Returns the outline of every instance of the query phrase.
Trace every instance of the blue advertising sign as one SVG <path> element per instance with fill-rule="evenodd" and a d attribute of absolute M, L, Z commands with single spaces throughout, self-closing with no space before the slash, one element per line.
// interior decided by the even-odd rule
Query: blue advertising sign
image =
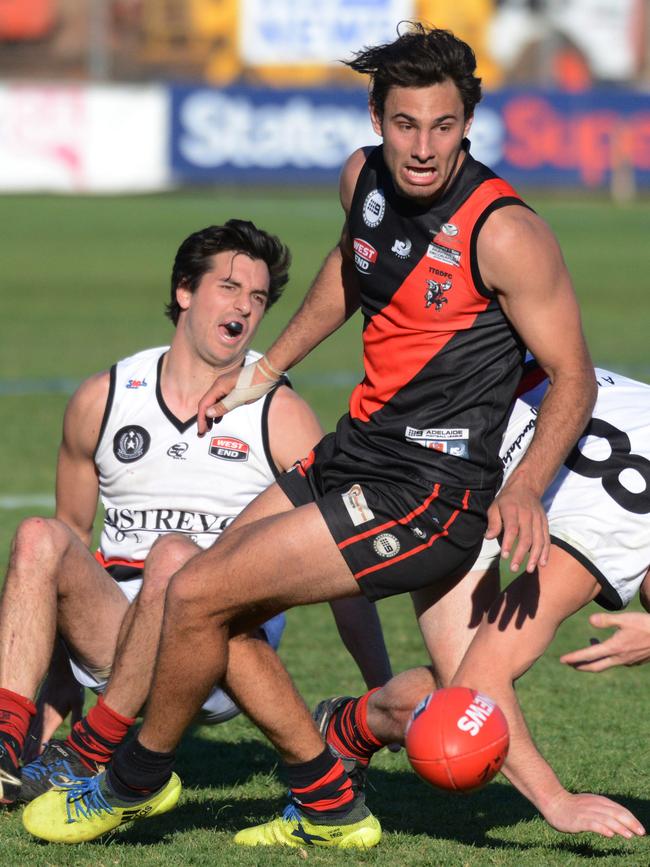
<path fill-rule="evenodd" d="M 355 90 L 279 90 L 244 88 L 221 90 L 204 87 L 175 86 L 171 88 L 171 167 L 175 183 L 307 183 L 336 181 L 342 162 L 355 148 L 380 142 L 369 124 L 366 94 Z M 623 90 L 595 90 L 577 94 L 557 93 L 529 89 L 488 92 L 478 108 L 470 135 L 473 154 L 514 184 L 600 187 L 608 185 L 613 167 L 622 167 L 633 173 L 638 186 L 650 186 L 650 94 Z"/>

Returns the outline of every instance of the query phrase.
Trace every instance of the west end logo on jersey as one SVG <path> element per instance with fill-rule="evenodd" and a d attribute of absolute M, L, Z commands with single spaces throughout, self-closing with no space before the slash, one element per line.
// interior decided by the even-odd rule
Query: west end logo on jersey
<path fill-rule="evenodd" d="M 136 461 L 144 456 L 149 449 L 151 441 L 150 433 L 142 427 L 137 425 L 132 425 L 121 428 L 115 435 L 113 442 L 113 449 L 115 457 L 122 463 L 128 463 Z"/>
<path fill-rule="evenodd" d="M 400 543 L 396 536 L 390 533 L 381 533 L 373 539 L 373 547 L 376 554 L 385 559 L 391 558 L 397 555 L 400 550 Z"/>
<path fill-rule="evenodd" d="M 370 244 L 366 241 L 360 238 L 354 238 L 353 244 L 355 264 L 358 271 L 363 274 L 369 273 L 372 265 L 376 262 L 378 255 L 377 250 Z"/>
<path fill-rule="evenodd" d="M 427 257 L 434 259 L 448 265 L 459 267 L 461 255 L 460 251 L 457 251 L 432 241 L 429 245 L 426 253 Z"/>
<path fill-rule="evenodd" d="M 407 259 L 411 253 L 412 245 L 411 239 L 407 239 L 403 241 L 396 239 L 390 250 L 400 259 Z"/>
<path fill-rule="evenodd" d="M 457 457 L 465 459 L 469 458 L 469 429 L 454 428 L 444 429 L 415 429 L 411 427 L 405 427 L 405 439 L 418 444 L 424 447 Z"/>
<path fill-rule="evenodd" d="M 131 389 L 137 389 L 141 387 L 147 387 L 148 385 L 145 378 L 141 380 L 133 378 L 128 380 L 125 387 Z"/>
<path fill-rule="evenodd" d="M 368 227 L 373 228 L 377 227 L 381 222 L 384 216 L 385 210 L 385 197 L 382 189 L 375 189 L 368 194 L 364 202 L 362 213 L 363 220 Z"/>
<path fill-rule="evenodd" d="M 444 304 L 448 304 L 448 299 L 443 295 L 451 289 L 452 285 L 451 281 L 439 282 L 427 278 L 426 283 L 427 288 L 424 296 L 426 309 L 434 305 L 436 311 L 440 311 Z"/>
<path fill-rule="evenodd" d="M 210 455 L 220 459 L 232 461 L 247 461 L 249 456 L 250 446 L 240 439 L 223 436 L 212 437 L 209 448 Z"/>

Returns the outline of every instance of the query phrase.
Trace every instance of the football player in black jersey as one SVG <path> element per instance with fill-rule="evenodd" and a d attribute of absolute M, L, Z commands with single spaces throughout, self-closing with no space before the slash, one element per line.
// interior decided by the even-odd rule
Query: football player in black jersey
<path fill-rule="evenodd" d="M 323 265 L 300 308 L 264 357 L 238 374 L 219 378 L 199 404 L 199 432 L 235 407 L 259 398 L 290 368 L 361 308 L 364 316 L 364 379 L 351 396 L 350 409 L 333 434 L 247 508 L 243 526 L 235 522 L 220 540 L 218 559 L 207 550 L 172 578 L 152 693 L 139 737 L 116 753 L 108 773 L 91 789 L 70 791 L 68 799 L 104 805 L 91 821 L 80 818 L 66 826 L 66 795 L 31 804 L 29 828 L 43 828 L 74 841 L 97 836 L 121 821 L 172 808 L 178 796 L 178 779 L 172 775 L 174 749 L 209 686 L 226 674 L 229 638 L 284 607 L 364 594 L 371 599 L 425 588 L 442 599 L 452 578 L 470 567 L 484 538 L 502 535 L 503 554 L 532 571 L 547 564 L 550 541 L 541 495 L 587 421 L 595 399 L 596 384 L 572 284 L 555 237 L 546 224 L 525 205 L 511 187 L 471 157 L 466 140 L 481 90 L 472 49 L 449 32 L 417 25 L 391 43 L 362 51 L 349 66 L 370 76 L 370 118 L 384 141 L 383 148 L 355 150 L 342 169 L 340 193 L 345 219 L 341 237 Z M 251 718 L 264 731 L 286 721 L 286 737 L 273 737 L 285 764 L 292 800 L 284 816 L 238 833 L 234 841 L 246 845 L 373 847 L 382 833 L 341 763 L 328 750 L 289 677 L 275 682 L 278 704 Z M 500 438 L 522 369 L 524 344 L 530 348 L 553 383 L 539 412 L 537 432 L 526 456 L 495 499 L 499 482 L 498 451 Z"/>

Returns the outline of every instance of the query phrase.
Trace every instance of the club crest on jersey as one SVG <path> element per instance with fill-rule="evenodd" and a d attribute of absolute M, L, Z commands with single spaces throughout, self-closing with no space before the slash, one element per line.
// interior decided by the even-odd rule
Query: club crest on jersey
<path fill-rule="evenodd" d="M 179 442 L 169 447 L 167 451 L 167 455 L 172 458 L 176 460 L 187 460 L 184 456 L 187 451 L 189 447 L 188 442 Z"/>
<path fill-rule="evenodd" d="M 451 280 L 443 283 L 428 279 L 426 280 L 427 288 L 424 296 L 425 300 L 425 306 L 427 309 L 433 305 L 436 311 L 440 311 L 444 304 L 448 304 L 448 300 L 444 294 L 450 290 L 452 286 Z"/>
<path fill-rule="evenodd" d="M 396 239 L 390 250 L 400 259 L 407 259 L 411 253 L 412 245 L 411 239 L 407 239 L 403 241 Z"/>
<path fill-rule="evenodd" d="M 378 257 L 377 250 L 370 244 L 366 241 L 360 238 L 354 238 L 353 243 L 355 265 L 358 271 L 362 274 L 368 274 Z"/>
<path fill-rule="evenodd" d="M 374 228 L 380 224 L 384 216 L 385 210 L 385 197 L 382 189 L 375 189 L 367 195 L 363 205 L 362 216 L 365 224 L 370 228 Z"/>
<path fill-rule="evenodd" d="M 143 457 L 149 449 L 151 441 L 151 437 L 147 430 L 137 425 L 125 426 L 116 432 L 113 441 L 113 451 L 116 458 L 123 463 L 128 463 L 136 461 Z"/>
<path fill-rule="evenodd" d="M 428 257 L 455 267 L 459 267 L 461 255 L 460 251 L 457 251 L 432 241 L 429 244 L 426 255 Z"/>
<path fill-rule="evenodd" d="M 137 389 L 141 387 L 147 387 L 148 385 L 145 379 L 139 380 L 141 379 L 131 378 L 127 382 L 125 387 L 129 389 Z"/>
<path fill-rule="evenodd" d="M 388 559 L 394 557 L 399 553 L 401 546 L 399 541 L 396 536 L 390 533 L 381 533 L 373 539 L 373 547 L 376 554 L 384 559 Z"/>
<path fill-rule="evenodd" d="M 454 224 L 450 223 L 446 223 L 441 226 L 441 231 L 446 235 L 450 237 L 454 237 L 458 235 L 459 231 L 458 227 Z"/>
<path fill-rule="evenodd" d="M 216 458 L 232 461 L 247 461 L 249 456 L 250 446 L 240 439 L 223 436 L 216 436 L 211 439 L 209 447 L 209 454 Z"/>

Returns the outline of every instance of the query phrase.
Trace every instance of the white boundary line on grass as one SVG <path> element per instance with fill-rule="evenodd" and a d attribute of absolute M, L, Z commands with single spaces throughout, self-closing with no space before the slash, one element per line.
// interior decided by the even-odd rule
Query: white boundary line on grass
<path fill-rule="evenodd" d="M 40 493 L 38 494 L 0 496 L 0 510 L 14 510 L 29 507 L 44 507 L 53 508 L 55 504 L 55 500 L 53 495 Z"/>

